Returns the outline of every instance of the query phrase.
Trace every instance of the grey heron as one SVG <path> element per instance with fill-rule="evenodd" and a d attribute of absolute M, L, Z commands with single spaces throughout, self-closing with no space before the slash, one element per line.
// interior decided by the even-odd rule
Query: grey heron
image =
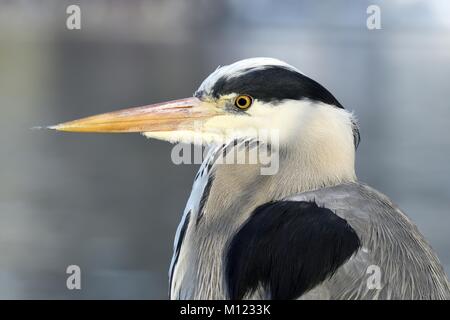
<path fill-rule="evenodd" d="M 211 147 L 197 174 L 190 197 L 176 233 L 173 257 L 170 268 L 170 298 L 175 299 L 450 299 L 450 292 L 448 279 L 435 253 L 410 219 L 386 196 L 357 180 L 355 172 L 355 154 L 359 141 L 359 130 L 352 113 L 346 110 L 328 90 L 289 64 L 273 58 L 251 58 L 220 67 L 206 78 L 192 97 L 153 105 L 126 109 L 63 123 L 49 128 L 61 131 L 80 132 L 139 132 L 148 137 L 175 142 L 194 142 L 198 134 Z M 260 145 L 273 146 L 258 139 L 257 129 L 269 129 L 278 131 L 277 159 L 279 163 L 275 174 L 261 174 L 261 163 L 224 163 L 220 160 L 225 153 L 233 151 L 245 156 Z M 378 283 L 372 287 L 368 280 L 372 266 L 379 271 Z M 226 134 L 230 128 L 239 134 Z"/>

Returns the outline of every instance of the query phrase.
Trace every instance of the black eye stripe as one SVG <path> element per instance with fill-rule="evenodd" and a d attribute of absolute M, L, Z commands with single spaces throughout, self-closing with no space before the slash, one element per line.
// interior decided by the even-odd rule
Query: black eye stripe
<path fill-rule="evenodd" d="M 264 102 L 269 102 L 280 101 L 286 99 L 291 99 L 295 100 L 308 99 L 334 105 L 340 108 L 344 108 L 335 97 L 325 88 L 317 82 L 298 72 L 281 66 L 268 66 L 262 69 L 246 70 L 242 75 L 234 77 L 223 77 L 217 80 L 211 91 L 212 96 L 218 97 L 232 93 L 247 94 L 254 98 Z"/>

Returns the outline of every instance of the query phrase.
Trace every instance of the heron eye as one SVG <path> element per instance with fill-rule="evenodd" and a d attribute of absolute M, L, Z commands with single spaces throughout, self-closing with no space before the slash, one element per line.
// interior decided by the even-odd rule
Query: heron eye
<path fill-rule="evenodd" d="M 246 109 L 250 107 L 253 101 L 252 97 L 247 95 L 239 95 L 235 100 L 235 106 L 239 108 L 240 109 Z"/>

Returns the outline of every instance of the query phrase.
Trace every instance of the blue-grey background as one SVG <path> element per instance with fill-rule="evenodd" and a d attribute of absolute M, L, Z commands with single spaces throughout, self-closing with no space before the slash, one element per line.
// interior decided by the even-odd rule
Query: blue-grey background
<path fill-rule="evenodd" d="M 205 77 L 219 65 L 254 56 L 271 56 L 286 60 L 330 89 L 345 107 L 355 112 L 360 121 L 362 140 L 357 156 L 357 171 L 360 179 L 387 194 L 406 211 L 429 240 L 449 273 L 450 269 L 450 99 L 450 1 L 376 1 L 268 1 L 174 1 L 10 1 L 0 0 L 0 298 L 167 298 L 167 274 L 175 230 L 185 204 L 197 166 L 193 165 L 176 166 L 170 162 L 171 145 L 134 135 L 63 134 L 29 129 L 34 126 L 46 125 L 119 108 L 190 96 Z M 66 267 L 73 263 L 82 268 L 82 291 L 66 290 Z M 69 31 L 66 27 L 66 9 L 69 4 L 80 4 L 82 30 Z M 380 5 L 382 29 L 370 31 L 366 27 L 366 7 L 371 4 Z"/>

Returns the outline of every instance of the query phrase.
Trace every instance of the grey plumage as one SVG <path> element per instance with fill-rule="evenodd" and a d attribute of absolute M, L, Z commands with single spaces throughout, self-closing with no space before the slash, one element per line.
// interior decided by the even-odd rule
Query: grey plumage
<path fill-rule="evenodd" d="M 320 206 L 328 208 L 347 221 L 360 237 L 362 245 L 361 249 L 337 270 L 333 276 L 298 298 L 303 299 L 450 299 L 449 283 L 436 255 L 412 222 L 385 196 L 370 187 L 356 182 L 344 183 L 311 191 L 302 191 L 301 168 L 293 171 L 287 164 L 289 158 L 288 154 L 281 152 L 280 172 L 273 176 L 260 176 L 257 165 L 214 165 L 209 172 L 205 172 L 208 163 L 217 158 L 223 147 L 219 147 L 211 151 L 200 170 L 204 172 L 204 177 L 200 176 L 194 184 L 193 192 L 186 208 L 192 214 L 197 215 L 198 201 L 209 175 L 215 175 L 204 209 L 203 217 L 198 224 L 189 224 L 179 255 L 179 259 L 172 276 L 171 299 L 227 299 L 227 290 L 224 277 L 224 253 L 228 242 L 257 206 L 275 199 L 281 199 L 299 201 L 314 201 Z M 381 289 L 372 289 L 367 285 L 370 275 L 366 272 L 371 265 L 379 266 L 381 273 Z M 248 299 L 265 299 L 271 296 L 262 286 L 252 295 L 247 296 Z M 232 192 L 228 186 L 233 186 Z"/>

